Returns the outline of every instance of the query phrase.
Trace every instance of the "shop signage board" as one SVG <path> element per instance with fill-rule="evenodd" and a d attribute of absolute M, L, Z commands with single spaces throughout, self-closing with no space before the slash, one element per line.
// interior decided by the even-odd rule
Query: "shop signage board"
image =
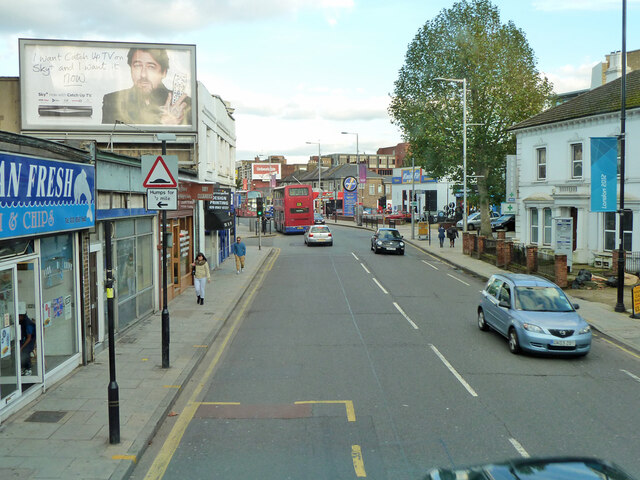
<path fill-rule="evenodd" d="M 217 188 L 213 193 L 212 197 L 208 203 L 208 209 L 212 211 L 229 211 L 231 208 L 231 188 Z"/>
<path fill-rule="evenodd" d="M 355 212 L 355 206 L 357 202 L 357 191 L 351 191 L 345 190 L 343 196 L 343 212 L 345 216 L 354 216 Z"/>
<path fill-rule="evenodd" d="M 19 237 L 90 228 L 95 225 L 95 169 L 94 165 L 23 156 L 10 153 L 0 152 L 0 240 Z"/>
<path fill-rule="evenodd" d="M 631 294 L 632 296 L 632 313 L 631 318 L 640 318 L 640 285 L 637 285 L 632 288 Z"/>
<path fill-rule="evenodd" d="M 508 203 L 512 203 L 516 201 L 517 183 L 517 174 L 516 155 L 506 155 L 506 198 Z"/>
<path fill-rule="evenodd" d="M 177 199 L 178 199 L 177 189 L 147 189 L 147 208 L 150 210 L 177 210 L 178 203 Z"/>

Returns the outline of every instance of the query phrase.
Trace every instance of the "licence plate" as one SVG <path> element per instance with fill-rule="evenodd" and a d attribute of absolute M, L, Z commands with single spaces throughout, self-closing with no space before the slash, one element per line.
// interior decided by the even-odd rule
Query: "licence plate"
<path fill-rule="evenodd" d="M 386 250 L 396 250 L 396 248 L 392 247 L 386 247 Z"/>
<path fill-rule="evenodd" d="M 576 345 L 575 340 L 553 340 L 552 343 L 553 346 L 572 347 Z"/>

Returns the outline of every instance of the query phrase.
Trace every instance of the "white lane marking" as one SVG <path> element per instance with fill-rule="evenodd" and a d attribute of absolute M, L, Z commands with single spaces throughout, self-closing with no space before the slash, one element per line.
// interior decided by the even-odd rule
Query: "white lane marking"
<path fill-rule="evenodd" d="M 410 318 L 396 302 L 393 303 L 393 304 L 403 317 L 411 324 L 413 328 L 417 330 L 419 328 Z"/>
<path fill-rule="evenodd" d="M 371 273 L 364 264 L 361 263 L 362 268 L 369 274 Z"/>
<path fill-rule="evenodd" d="M 462 377 L 455 369 L 446 359 L 439 351 L 434 345 L 430 344 L 431 349 L 432 349 L 445 365 L 456 378 L 465 388 L 472 396 L 476 397 L 479 395 L 475 391 Z"/>
<path fill-rule="evenodd" d="M 440 270 L 438 268 L 428 262 L 424 260 L 421 261 L 426 264 L 432 268 L 436 270 Z"/>
<path fill-rule="evenodd" d="M 640 377 L 637 376 L 626 370 L 622 369 L 620 370 L 625 373 L 635 380 L 639 382 L 640 382 Z"/>
<path fill-rule="evenodd" d="M 373 278 L 373 280 L 379 287 L 384 293 L 384 294 L 388 294 L 388 291 L 380 284 L 376 278 Z"/>
<path fill-rule="evenodd" d="M 356 256 L 354 252 L 352 252 L 353 257 L 357 260 L 359 261 L 359 258 Z"/>
<path fill-rule="evenodd" d="M 447 275 L 465 285 L 469 286 L 471 285 L 454 276 L 450 274 L 447 274 Z"/>
<path fill-rule="evenodd" d="M 508 439 L 512 445 L 519 454 L 524 458 L 529 458 L 530 456 L 528 453 L 516 439 L 512 438 Z"/>

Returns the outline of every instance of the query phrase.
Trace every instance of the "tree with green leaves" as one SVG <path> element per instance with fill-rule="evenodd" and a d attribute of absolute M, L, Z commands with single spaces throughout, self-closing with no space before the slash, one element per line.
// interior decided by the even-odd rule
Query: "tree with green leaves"
<path fill-rule="evenodd" d="M 498 204 L 504 197 L 506 155 L 515 153 L 515 136 L 508 131 L 509 127 L 538 113 L 548 106 L 552 93 L 552 84 L 537 70 L 535 56 L 526 39 L 524 32 L 516 27 L 513 22 L 501 23 L 498 9 L 488 0 L 462 0 L 440 14 L 422 27 L 408 47 L 404 64 L 399 73 L 389 110 L 393 123 L 399 126 L 406 141 L 410 143 L 409 155 L 432 176 L 461 182 L 463 175 L 463 119 L 462 84 L 443 81 L 437 78 L 466 79 L 467 133 L 467 168 L 468 200 L 478 204 L 482 213 L 482 232 L 490 232 L 489 204 Z M 469 189 L 470 180 L 477 180 L 477 193 Z"/>

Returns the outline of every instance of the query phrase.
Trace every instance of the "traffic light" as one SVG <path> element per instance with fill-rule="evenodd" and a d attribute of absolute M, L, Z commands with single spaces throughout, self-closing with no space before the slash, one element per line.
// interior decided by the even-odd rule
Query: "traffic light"
<path fill-rule="evenodd" d="M 258 217 L 262 217 L 264 213 L 263 204 L 263 198 L 261 197 L 257 197 L 256 200 L 256 213 Z"/>

